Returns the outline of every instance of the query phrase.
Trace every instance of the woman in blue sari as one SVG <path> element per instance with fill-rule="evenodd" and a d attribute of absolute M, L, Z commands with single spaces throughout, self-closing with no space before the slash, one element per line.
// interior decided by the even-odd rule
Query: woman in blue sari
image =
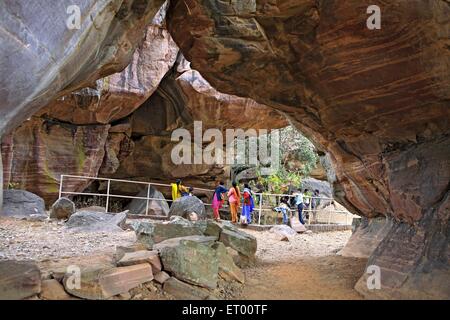
<path fill-rule="evenodd" d="M 244 184 L 243 196 L 244 200 L 243 201 L 241 219 L 241 223 L 244 224 L 250 224 L 252 220 L 251 214 L 254 209 L 254 202 L 251 190 L 248 184 Z"/>

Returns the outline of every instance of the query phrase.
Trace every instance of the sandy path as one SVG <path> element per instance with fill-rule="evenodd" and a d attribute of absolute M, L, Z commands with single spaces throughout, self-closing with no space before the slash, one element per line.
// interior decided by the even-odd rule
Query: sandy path
<path fill-rule="evenodd" d="M 245 299 L 260 299 L 264 300 L 283 299 L 363 299 L 353 288 L 355 284 L 364 271 L 366 259 L 345 258 L 335 254 L 343 247 L 352 233 L 348 231 L 297 235 L 288 242 L 282 242 L 274 235 L 268 232 L 260 232 L 248 231 L 258 238 L 258 249 L 257 253 L 258 261 L 256 266 L 245 270 L 247 282 L 242 292 L 238 298 Z"/>

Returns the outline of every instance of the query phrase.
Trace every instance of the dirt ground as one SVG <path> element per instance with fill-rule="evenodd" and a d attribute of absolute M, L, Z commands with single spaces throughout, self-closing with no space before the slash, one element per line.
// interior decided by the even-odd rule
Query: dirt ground
<path fill-rule="evenodd" d="M 0 259 L 31 260 L 41 261 L 79 256 L 86 256 L 101 253 L 114 253 L 116 245 L 123 246 L 133 244 L 136 238 L 133 231 L 128 231 L 112 233 L 73 233 L 65 229 L 64 223 L 50 220 L 41 222 L 39 221 L 34 222 L 9 218 L 0 218 Z"/>
<path fill-rule="evenodd" d="M 335 254 L 345 245 L 352 231 L 300 234 L 290 238 L 288 242 L 282 241 L 275 235 L 269 232 L 247 231 L 258 238 L 257 262 L 255 266 L 244 270 L 246 275 L 246 284 L 237 298 L 244 299 L 268 300 L 285 299 L 364 299 L 353 288 L 357 281 L 363 273 L 366 265 L 366 259 L 346 258 Z"/>
<path fill-rule="evenodd" d="M 289 242 L 281 241 L 277 235 L 267 231 L 246 230 L 258 239 L 257 261 L 255 265 L 244 270 L 247 283 L 243 286 L 232 285 L 221 289 L 221 298 L 229 299 L 363 299 L 353 288 L 355 284 L 364 271 L 366 259 L 344 258 L 336 254 L 345 244 L 352 233 L 349 231 L 303 234 L 289 237 Z M 83 261 L 89 264 L 92 260 L 109 262 L 117 246 L 126 246 L 135 242 L 135 235 L 133 231 L 128 231 L 113 233 L 72 233 L 65 229 L 63 223 L 54 221 L 34 222 L 14 219 L 0 218 L 0 259 L 35 260 L 45 270 L 54 269 L 60 264 L 65 265 L 74 259 L 79 263 Z M 149 293 L 155 288 L 146 289 Z M 139 297 L 140 292 L 132 297 Z"/>

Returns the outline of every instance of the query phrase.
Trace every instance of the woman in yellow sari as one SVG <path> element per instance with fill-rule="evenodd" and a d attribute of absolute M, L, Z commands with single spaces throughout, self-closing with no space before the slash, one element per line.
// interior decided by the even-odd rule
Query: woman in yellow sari
<path fill-rule="evenodd" d="M 172 189 L 172 200 L 174 201 L 179 198 L 183 196 L 183 195 L 187 195 L 189 193 L 189 189 L 181 184 L 181 180 L 177 178 L 176 183 L 171 183 Z"/>

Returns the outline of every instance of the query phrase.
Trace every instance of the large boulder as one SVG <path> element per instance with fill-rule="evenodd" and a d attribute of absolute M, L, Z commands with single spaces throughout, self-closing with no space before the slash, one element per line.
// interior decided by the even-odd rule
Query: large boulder
<path fill-rule="evenodd" d="M 223 229 L 220 235 L 220 239 L 218 239 L 226 245 L 224 246 L 230 247 L 234 249 L 243 255 L 250 257 L 254 257 L 257 249 L 257 242 L 255 237 L 242 231 L 238 230 Z"/>
<path fill-rule="evenodd" d="M 320 196 L 326 197 L 330 198 L 333 197 L 333 190 L 331 185 L 329 182 L 320 180 L 313 178 L 306 178 L 301 181 L 302 188 L 302 192 L 305 188 L 312 192 L 317 189 L 318 191 L 319 189 Z"/>
<path fill-rule="evenodd" d="M 17 261 L 8 260 L 4 261 L 0 261 L 0 300 L 14 300 L 23 299 L 38 294 L 41 290 L 41 274 L 39 268 L 34 262 L 28 261 Z"/>
<path fill-rule="evenodd" d="M 169 212 L 169 216 L 180 216 L 184 218 L 189 218 L 192 212 L 196 214 L 199 219 L 206 219 L 207 217 L 205 207 L 202 201 L 198 198 L 194 196 L 187 196 L 176 199 L 172 204 Z"/>
<path fill-rule="evenodd" d="M 75 211 L 76 210 L 74 202 L 73 202 L 69 199 L 65 197 L 61 197 L 52 205 L 50 213 L 50 218 L 59 219 L 68 219 Z"/>
<path fill-rule="evenodd" d="M 141 191 L 135 196 L 140 197 L 146 197 L 148 196 L 153 199 L 148 201 L 148 215 L 164 216 L 168 216 L 169 212 L 169 206 L 162 193 L 152 186 L 150 189 L 150 193 L 148 195 L 148 188 Z M 133 199 L 127 208 L 131 214 L 136 214 L 145 215 L 147 210 L 147 200 L 137 199 Z M 161 200 L 155 200 L 159 198 Z"/>
<path fill-rule="evenodd" d="M 127 217 L 127 211 L 115 214 L 104 213 L 98 212 L 82 211 L 78 211 L 70 217 L 65 226 L 70 230 L 74 232 L 115 232 L 122 231 L 125 226 L 125 222 Z"/>
<path fill-rule="evenodd" d="M 180 217 L 181 218 L 176 219 L 166 222 L 139 222 L 135 227 L 135 232 L 137 237 L 137 241 L 145 245 L 150 249 L 153 248 L 153 245 L 168 239 L 186 236 L 197 235 L 202 235 L 202 232 L 191 223 L 187 220 Z"/>
<path fill-rule="evenodd" d="M 183 240 L 174 246 L 165 246 L 160 250 L 160 254 L 164 270 L 169 272 L 174 276 L 179 279 L 192 284 L 212 289 L 215 289 L 217 285 L 219 268 L 219 263 L 216 250 L 209 245 L 201 242 L 189 240 Z"/>
<path fill-rule="evenodd" d="M 3 216 L 19 218 L 29 218 L 36 215 L 46 217 L 44 200 L 40 197 L 30 192 L 23 190 L 5 190 L 3 194 L 4 198 L 3 203 L 3 210 L 0 212 Z"/>

